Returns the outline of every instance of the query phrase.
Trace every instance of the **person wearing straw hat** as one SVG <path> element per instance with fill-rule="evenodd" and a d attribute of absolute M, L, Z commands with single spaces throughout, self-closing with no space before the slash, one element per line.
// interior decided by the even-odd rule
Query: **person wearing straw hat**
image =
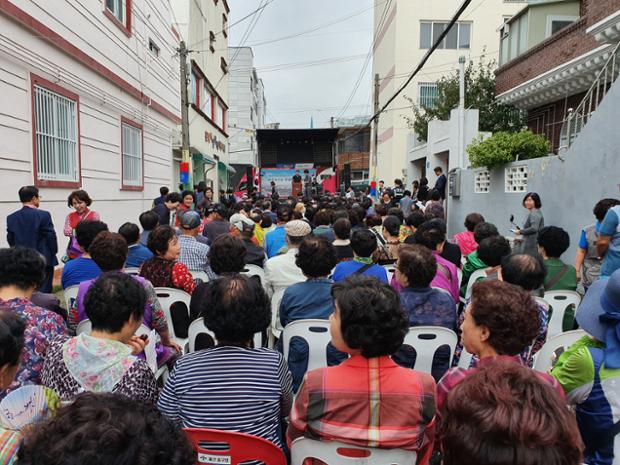
<path fill-rule="evenodd" d="M 576 406 L 576 418 L 585 445 L 584 462 L 590 465 L 611 465 L 620 463 L 620 406 L 620 269 L 611 275 L 608 280 L 599 280 L 592 284 L 577 311 L 576 319 L 580 327 L 588 333 L 563 353 L 551 373 L 561 384 L 567 396 L 567 401 Z"/>

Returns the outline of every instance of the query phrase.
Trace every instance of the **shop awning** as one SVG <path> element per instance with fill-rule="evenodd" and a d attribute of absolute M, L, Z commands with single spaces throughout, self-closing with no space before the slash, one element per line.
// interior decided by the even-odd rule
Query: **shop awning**
<path fill-rule="evenodd" d="M 211 165 L 216 165 L 216 160 L 208 155 L 206 155 L 200 152 L 194 151 L 192 151 L 192 157 L 194 162 L 198 162 L 202 161 L 204 163 Z"/>

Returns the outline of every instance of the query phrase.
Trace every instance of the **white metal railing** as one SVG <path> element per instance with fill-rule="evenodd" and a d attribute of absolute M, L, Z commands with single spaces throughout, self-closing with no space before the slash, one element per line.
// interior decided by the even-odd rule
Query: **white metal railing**
<path fill-rule="evenodd" d="M 620 73 L 620 41 L 614 48 L 606 62 L 598 73 L 593 83 L 580 103 L 575 110 L 569 109 L 568 114 L 561 131 L 560 142 L 560 149 L 568 149 L 596 110 L 614 82 Z"/>

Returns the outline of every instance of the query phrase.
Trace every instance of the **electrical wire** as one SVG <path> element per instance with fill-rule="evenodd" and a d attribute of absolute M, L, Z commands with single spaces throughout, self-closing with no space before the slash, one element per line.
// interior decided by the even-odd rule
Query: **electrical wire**
<path fill-rule="evenodd" d="M 370 46 L 364 63 L 352 90 L 343 107 L 337 115 L 336 118 L 341 118 L 348 109 L 360 86 L 371 59 L 373 51 L 379 35 L 384 25 L 387 18 L 387 14 L 391 5 L 391 0 L 387 0 L 379 22 L 372 42 Z"/>
<path fill-rule="evenodd" d="M 357 131 L 343 140 L 347 140 L 353 137 L 366 128 L 370 126 L 373 121 L 382 113 L 386 110 L 389 105 L 402 93 L 413 79 L 423 68 L 430 57 L 439 46 L 450 30 L 473 0 L 464 0 L 460 7 L 455 13 L 445 29 L 442 32 L 411 73 L 407 80 L 386 102 L 369 120 L 366 124 Z"/>

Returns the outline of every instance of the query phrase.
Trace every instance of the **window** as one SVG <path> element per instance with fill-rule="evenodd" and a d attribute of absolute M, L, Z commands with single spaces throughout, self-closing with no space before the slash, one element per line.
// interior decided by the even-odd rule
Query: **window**
<path fill-rule="evenodd" d="M 476 193 L 489 193 L 490 189 L 490 172 L 487 170 L 478 170 L 474 172 L 474 184 L 475 182 L 474 191 Z"/>
<path fill-rule="evenodd" d="M 549 15 L 551 16 L 547 16 L 546 33 L 546 38 L 558 32 L 568 26 L 569 26 L 580 18 L 576 16 L 574 16 Z"/>
<path fill-rule="evenodd" d="M 158 57 L 159 57 L 160 49 L 155 43 L 152 39 L 149 39 L 149 50 L 153 56 Z"/>
<path fill-rule="evenodd" d="M 33 100 L 33 122 L 35 161 L 35 183 L 40 186 L 63 187 L 78 187 L 80 183 L 79 120 L 79 97 L 47 81 L 33 76 L 32 80 L 33 88 L 32 96 Z"/>
<path fill-rule="evenodd" d="M 222 70 L 226 75 L 228 72 L 228 66 L 226 60 L 222 57 L 221 56 L 220 65 Z"/>
<path fill-rule="evenodd" d="M 523 54 L 529 47 L 529 38 L 528 34 L 529 26 L 529 18 L 527 14 L 522 14 L 522 15 L 508 23 L 504 24 L 501 29 L 501 44 L 500 65 L 501 65 Z"/>
<path fill-rule="evenodd" d="M 527 188 L 527 165 L 521 165 L 519 166 L 514 166 L 505 168 L 505 192 L 510 193 L 521 193 L 526 192 Z"/>
<path fill-rule="evenodd" d="M 215 51 L 215 47 L 216 37 L 213 31 L 209 31 L 209 35 L 210 45 L 209 47 L 212 53 L 216 52 Z"/>
<path fill-rule="evenodd" d="M 437 97 L 438 99 L 438 91 L 436 83 L 418 83 L 418 105 L 429 108 L 435 108 Z"/>
<path fill-rule="evenodd" d="M 471 38 L 471 23 L 464 23 L 459 22 L 454 25 L 439 45 L 439 49 L 469 49 Z M 420 49 L 427 49 L 431 47 L 448 26 L 449 22 L 433 21 L 422 21 L 420 24 Z"/>
<path fill-rule="evenodd" d="M 220 103 L 218 103 L 220 116 L 219 117 L 219 124 L 220 128 L 224 131 L 226 131 L 226 113 L 227 111 L 225 107 Z"/>
<path fill-rule="evenodd" d="M 227 14 L 222 14 L 222 35 L 223 33 L 224 37 L 228 37 L 228 19 L 226 15 Z"/>
<path fill-rule="evenodd" d="M 190 88 L 191 96 L 190 94 L 191 103 L 196 104 L 194 105 L 200 106 L 200 79 L 197 74 L 193 69 L 190 77 Z"/>
<path fill-rule="evenodd" d="M 204 90 L 202 104 L 201 108 L 204 113 L 210 118 L 212 118 L 213 108 L 213 96 L 209 88 L 205 82 L 203 89 Z"/>
<path fill-rule="evenodd" d="M 138 124 L 123 118 L 121 121 L 121 134 L 122 132 L 121 149 L 122 179 L 122 189 L 137 190 L 142 190 L 143 184 L 143 130 L 142 126 Z"/>
<path fill-rule="evenodd" d="M 131 36 L 131 6 L 132 0 L 105 0 L 105 14 L 119 26 L 127 36 Z"/>

